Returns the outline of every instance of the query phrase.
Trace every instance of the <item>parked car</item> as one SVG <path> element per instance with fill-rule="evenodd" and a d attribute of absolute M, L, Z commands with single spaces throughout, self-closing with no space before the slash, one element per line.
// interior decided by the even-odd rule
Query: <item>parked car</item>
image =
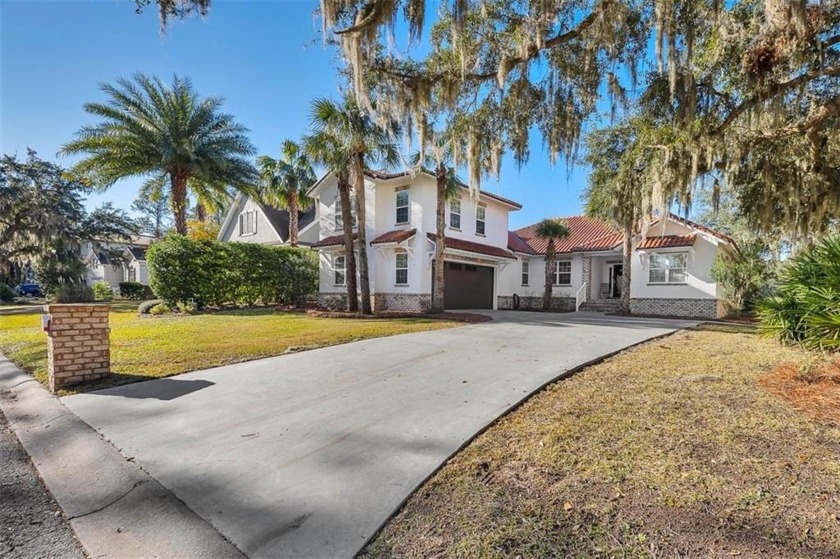
<path fill-rule="evenodd" d="M 19 285 L 15 288 L 15 292 L 17 296 L 22 297 L 43 297 L 44 295 L 39 284 L 29 282 L 31 283 L 24 283 Z"/>

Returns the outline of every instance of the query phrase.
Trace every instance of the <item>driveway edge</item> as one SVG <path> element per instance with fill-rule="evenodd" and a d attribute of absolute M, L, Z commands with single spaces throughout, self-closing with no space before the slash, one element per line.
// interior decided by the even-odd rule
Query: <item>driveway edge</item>
<path fill-rule="evenodd" d="M 42 385 L 0 353 L 0 408 L 7 418 L 11 429 L 29 455 L 40 476 L 68 519 L 73 530 L 88 555 L 92 557 L 194 557 L 243 558 L 243 554 L 214 528 L 137 465 L 127 460 L 108 442 L 66 407 Z"/>
<path fill-rule="evenodd" d="M 649 338 L 629 345 L 578 365 L 562 372 L 557 376 L 547 381 L 521 398 L 498 416 L 483 426 L 442 461 L 436 468 L 420 481 L 366 540 L 353 557 L 358 557 L 361 553 L 376 537 L 389 522 L 402 511 L 405 506 L 415 493 L 442 469 L 451 460 L 468 446 L 478 437 L 519 408 L 527 401 L 550 385 L 573 376 L 584 369 L 598 364 L 625 351 L 650 342 L 671 336 L 683 330 L 691 329 L 693 327 L 681 327 L 669 332 L 653 336 Z"/>

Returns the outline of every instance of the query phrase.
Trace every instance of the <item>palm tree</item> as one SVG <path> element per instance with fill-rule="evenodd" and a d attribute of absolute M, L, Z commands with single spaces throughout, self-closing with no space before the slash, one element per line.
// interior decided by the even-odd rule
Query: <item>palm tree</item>
<path fill-rule="evenodd" d="M 313 160 L 323 166 L 337 177 L 337 184 L 341 206 L 345 254 L 345 281 L 348 299 L 347 306 L 348 312 L 359 312 L 356 264 L 350 195 L 351 191 L 349 179 L 350 162 L 348 153 L 340 148 L 340 144 L 336 138 L 328 132 L 320 131 L 305 137 L 303 141 L 304 148 Z"/>
<path fill-rule="evenodd" d="M 265 200 L 271 204 L 286 209 L 289 213 L 289 244 L 295 248 L 298 244 L 298 211 L 307 209 L 313 201 L 306 196 L 306 191 L 316 180 L 311 158 L 307 152 L 297 143 L 287 139 L 281 145 L 281 157 L 277 160 L 265 155 L 257 158 L 257 165 L 260 171 L 261 183 Z"/>
<path fill-rule="evenodd" d="M 357 205 L 359 256 L 358 264 L 362 314 L 372 314 L 366 237 L 365 198 L 365 181 L 364 172 L 370 164 L 383 164 L 387 167 L 394 167 L 399 161 L 399 153 L 394 140 L 399 131 L 397 122 L 389 122 L 383 126 L 374 121 L 368 113 L 351 97 L 345 97 L 342 106 L 326 98 L 316 99 L 312 105 L 312 126 L 316 132 L 326 132 L 336 139 L 340 150 L 347 154 L 350 164 L 350 175 L 354 187 Z"/>
<path fill-rule="evenodd" d="M 255 151 L 246 135 L 248 130 L 228 114 L 219 112 L 224 100 L 217 97 L 200 98 L 189 80 L 175 76 L 171 86 L 158 79 L 137 73 L 132 80 L 121 78 L 114 84 L 104 84 L 100 87 L 109 99 L 106 103 L 88 103 L 84 105 L 85 111 L 103 119 L 98 125 L 81 127 L 75 139 L 62 147 L 61 154 L 68 155 L 83 153 L 89 155 L 74 167 L 73 171 L 101 189 L 109 188 L 118 180 L 131 176 L 162 175 L 167 178 L 176 230 L 179 234 L 187 234 L 186 213 L 191 181 L 196 181 L 208 188 L 215 190 L 230 185 L 241 190 L 249 190 L 256 173 L 248 159 Z"/>
<path fill-rule="evenodd" d="M 551 306 L 553 279 L 556 266 L 556 247 L 555 242 L 566 238 L 570 235 L 570 230 L 565 221 L 558 219 L 544 219 L 538 224 L 535 232 L 538 237 L 548 241 L 546 250 L 545 271 L 545 284 L 543 300 L 543 310 L 550 310 Z"/>

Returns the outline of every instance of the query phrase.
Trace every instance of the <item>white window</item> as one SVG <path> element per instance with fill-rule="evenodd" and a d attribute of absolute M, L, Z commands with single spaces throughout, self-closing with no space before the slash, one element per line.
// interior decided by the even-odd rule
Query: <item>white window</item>
<path fill-rule="evenodd" d="M 345 285 L 346 279 L 346 261 L 344 255 L 338 255 L 334 257 L 333 265 L 334 275 L 334 281 L 335 285 Z"/>
<path fill-rule="evenodd" d="M 529 261 L 523 260 L 521 263 L 521 282 L 522 286 L 529 286 Z"/>
<path fill-rule="evenodd" d="M 485 235 L 486 221 L 486 207 L 482 205 L 476 206 L 476 235 Z"/>
<path fill-rule="evenodd" d="M 571 261 L 567 260 L 559 260 L 555 262 L 554 285 L 571 285 Z"/>
<path fill-rule="evenodd" d="M 460 198 L 451 200 L 449 204 L 450 208 L 450 215 L 449 224 L 452 229 L 460 230 L 461 226 L 461 202 Z"/>
<path fill-rule="evenodd" d="M 251 235 L 256 233 L 257 227 L 256 211 L 248 211 L 240 214 L 239 219 L 239 232 L 240 236 Z"/>
<path fill-rule="evenodd" d="M 409 191 L 406 189 L 396 191 L 396 224 L 405 224 L 409 222 Z"/>
<path fill-rule="evenodd" d="M 408 254 L 405 252 L 397 252 L 395 256 L 396 282 L 397 285 L 408 285 Z"/>
<path fill-rule="evenodd" d="M 660 253 L 650 255 L 649 264 L 649 283 L 656 284 L 685 283 L 686 279 L 686 253 Z"/>
<path fill-rule="evenodd" d="M 334 205 L 334 210 L 335 230 L 339 231 L 343 230 L 343 219 L 341 202 L 340 198 L 336 198 Z M 353 228 L 356 228 L 357 224 L 357 206 L 355 198 L 351 192 L 350 204 L 351 222 Z"/>

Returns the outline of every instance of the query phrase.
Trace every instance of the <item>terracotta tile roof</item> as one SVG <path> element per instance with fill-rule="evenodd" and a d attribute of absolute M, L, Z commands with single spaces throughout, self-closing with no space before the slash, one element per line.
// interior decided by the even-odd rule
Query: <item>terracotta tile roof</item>
<path fill-rule="evenodd" d="M 515 252 L 526 254 L 536 254 L 534 250 L 521 238 L 513 231 L 508 231 L 508 249 Z"/>
<path fill-rule="evenodd" d="M 637 247 L 637 250 L 685 247 L 693 246 L 696 238 L 696 233 L 684 235 L 669 235 L 648 237 L 641 241 Z"/>
<path fill-rule="evenodd" d="M 315 248 L 335 246 L 340 246 L 344 244 L 344 235 L 342 234 L 327 237 L 316 242 L 311 245 L 311 248 Z M 355 234 L 354 233 L 353 237 L 355 241 L 359 235 Z"/>
<path fill-rule="evenodd" d="M 572 253 L 576 248 L 619 232 L 609 224 L 597 219 L 585 216 L 573 216 L 571 217 L 563 218 L 567 223 L 571 231 L 570 237 L 555 243 L 557 253 Z M 537 223 L 514 231 L 517 235 L 529 245 L 536 254 L 545 254 L 547 246 L 547 241 L 536 236 Z"/>
<path fill-rule="evenodd" d="M 447 248 L 489 256 L 508 259 L 516 260 L 516 256 L 503 248 L 449 237 L 445 240 Z M 436 235 L 432 233 L 427 233 L 427 237 L 434 243 L 436 239 Z"/>
<path fill-rule="evenodd" d="M 377 237 L 370 242 L 371 245 L 389 243 L 401 243 L 415 236 L 417 231 L 415 228 L 405 230 L 395 230 L 387 232 Z"/>
<path fill-rule="evenodd" d="M 623 243 L 623 233 L 618 233 L 612 233 L 594 240 L 588 242 L 573 248 L 572 251 L 579 252 L 612 251 Z"/>

